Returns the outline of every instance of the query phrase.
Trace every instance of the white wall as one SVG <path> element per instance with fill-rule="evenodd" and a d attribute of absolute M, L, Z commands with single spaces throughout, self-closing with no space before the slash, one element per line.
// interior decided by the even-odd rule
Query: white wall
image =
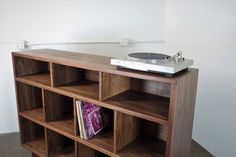
<path fill-rule="evenodd" d="M 52 42 L 75 41 L 116 41 L 121 37 L 126 37 L 133 40 L 164 40 L 164 35 L 165 1 L 161 0 L 149 0 L 148 4 L 145 0 L 85 0 L 25 0 L 0 0 L 0 75 L 0 133 L 13 132 L 18 130 L 13 78 L 10 52 L 16 49 L 16 45 L 3 44 L 3 42 L 15 42 L 21 40 L 26 40 L 30 42 Z M 121 56 L 131 52 L 140 51 L 152 51 L 157 52 L 162 49 L 163 45 L 159 44 L 138 44 L 127 47 L 121 47 L 118 45 L 66 45 L 46 46 L 49 48 L 71 50 L 96 54 L 114 56 Z M 44 48 L 45 46 L 36 46 L 35 48 Z"/>
<path fill-rule="evenodd" d="M 234 69 L 236 66 L 236 43 L 235 45 L 236 37 L 236 0 L 167 0 L 166 19 L 166 49 L 171 51 L 174 50 L 183 50 L 186 56 L 195 59 L 195 66 L 200 68 L 200 72 L 194 123 L 193 137 L 217 157 L 232 157 L 236 156 L 236 127 L 235 123 L 236 109 L 236 70 Z"/>
<path fill-rule="evenodd" d="M 234 121 L 236 106 L 235 108 L 236 101 L 234 96 L 236 85 L 235 81 L 236 73 L 233 69 L 236 65 L 234 61 L 236 57 L 235 53 L 236 23 L 236 8 L 234 0 L 160 0 L 121 0 L 117 1 L 113 0 L 79 0 L 43 0 L 39 1 L 33 0 L 0 0 L 0 42 L 26 40 L 33 42 L 76 41 L 110 40 L 114 41 L 123 36 L 136 40 L 166 40 L 165 51 L 172 53 L 179 50 L 184 51 L 184 56 L 195 59 L 195 67 L 200 68 L 199 82 L 195 118 L 193 137 L 217 157 L 232 157 L 236 155 L 234 146 L 236 142 L 236 127 Z M 9 132 L 13 132 L 18 130 L 16 113 L 16 109 L 10 52 L 14 50 L 17 45 L 12 45 L 0 44 L 0 71 L 1 75 L 0 80 L 0 133 Z M 157 52 L 164 49 L 162 44 L 138 44 L 127 47 L 121 47 L 117 45 L 62 45 L 50 46 L 50 48 L 64 49 L 111 56 L 121 56 L 134 51 L 152 51 Z M 45 46 L 33 47 L 36 48 L 41 48 Z"/>

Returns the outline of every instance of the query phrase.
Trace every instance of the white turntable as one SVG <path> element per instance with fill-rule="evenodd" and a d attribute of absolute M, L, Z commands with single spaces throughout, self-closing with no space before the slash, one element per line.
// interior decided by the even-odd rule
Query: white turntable
<path fill-rule="evenodd" d="M 188 68 L 189 66 L 193 65 L 193 60 L 189 59 L 186 59 L 182 57 L 182 52 L 179 51 L 176 55 L 172 56 L 167 55 L 163 54 L 153 53 L 132 53 L 127 55 L 129 56 L 122 58 L 112 58 L 111 60 L 111 64 L 114 65 L 118 66 L 120 68 L 125 68 L 137 70 L 155 72 L 168 74 L 172 75 L 178 72 Z"/>

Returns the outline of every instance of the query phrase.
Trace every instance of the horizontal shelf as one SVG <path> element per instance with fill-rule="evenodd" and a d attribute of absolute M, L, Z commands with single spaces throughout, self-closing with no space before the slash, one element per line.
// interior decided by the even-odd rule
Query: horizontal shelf
<path fill-rule="evenodd" d="M 51 84 L 50 73 L 39 73 L 41 74 L 36 74 L 25 76 L 15 78 L 20 80 L 33 82 L 39 84 L 45 85 L 47 86 L 51 86 Z"/>
<path fill-rule="evenodd" d="M 86 80 L 87 81 L 79 82 L 81 83 L 76 82 L 66 85 L 58 87 L 55 88 L 62 90 L 60 91 L 63 91 L 77 95 L 83 96 L 94 99 L 99 99 L 99 84 L 98 82 Z"/>
<path fill-rule="evenodd" d="M 46 150 L 46 146 L 45 139 L 43 136 L 43 138 L 29 142 L 28 142 L 24 144 L 23 145 L 23 146 L 34 153 L 34 154 L 45 157 L 47 156 Z"/>
<path fill-rule="evenodd" d="M 73 119 L 66 119 L 64 120 L 56 121 L 48 122 L 47 124 L 50 126 L 62 131 L 71 135 L 75 135 L 74 132 L 74 123 Z"/>
<path fill-rule="evenodd" d="M 20 115 L 26 118 L 31 120 L 34 119 L 34 121 L 38 121 L 43 122 L 45 121 L 44 115 L 43 108 L 38 108 L 40 109 L 35 109 L 22 112 L 19 113 Z"/>
<path fill-rule="evenodd" d="M 165 152 L 165 148 L 166 144 L 164 141 L 154 139 L 152 138 L 140 137 L 136 139 L 131 143 L 119 152 L 118 155 L 122 157 L 158 157 L 164 157 Z"/>
<path fill-rule="evenodd" d="M 113 131 L 104 131 L 106 132 L 101 131 L 101 132 L 97 134 L 97 135 L 92 138 L 88 140 L 84 140 L 78 137 L 77 140 L 79 142 L 83 144 L 91 147 L 92 146 L 94 148 L 98 148 L 99 146 L 99 151 L 100 151 L 107 154 L 113 154 L 113 146 L 114 142 L 113 137 Z"/>
<path fill-rule="evenodd" d="M 113 149 L 113 142 L 114 144 L 113 139 L 113 131 L 106 131 L 104 132 L 102 131 L 99 133 L 91 139 L 87 140 L 92 143 L 98 143 L 96 144 L 104 147 L 109 147 Z"/>
<path fill-rule="evenodd" d="M 142 92 L 138 92 L 131 90 L 129 90 L 106 100 L 101 102 L 97 101 L 98 97 L 98 93 L 93 91 L 98 90 L 99 86 L 97 82 L 89 81 L 94 83 L 90 85 L 83 85 L 85 86 L 82 88 L 78 87 L 78 85 L 74 85 L 58 87 L 42 86 L 34 82 L 19 78 L 16 78 L 17 81 L 40 88 L 42 88 L 56 93 L 75 98 L 85 101 L 89 101 L 101 106 L 104 107 L 114 110 L 120 111 L 121 112 L 139 117 L 150 121 L 157 122 L 163 125 L 168 125 L 169 100 L 169 98 L 167 98 L 163 97 Z M 86 89 L 88 86 L 90 87 L 90 91 L 94 94 L 90 94 L 90 96 L 80 93 L 89 93 L 88 89 L 86 92 L 81 89 Z M 95 97 L 91 95 L 97 95 Z M 96 90 L 91 90 L 94 89 Z"/>
<path fill-rule="evenodd" d="M 108 99 L 104 101 L 105 103 L 114 105 L 115 106 L 120 108 L 121 112 L 123 112 L 148 120 L 161 123 L 162 124 L 167 125 L 168 123 L 169 102 L 169 99 L 151 94 L 146 93 L 142 92 L 138 92 L 131 90 L 129 90 L 122 93 Z"/>

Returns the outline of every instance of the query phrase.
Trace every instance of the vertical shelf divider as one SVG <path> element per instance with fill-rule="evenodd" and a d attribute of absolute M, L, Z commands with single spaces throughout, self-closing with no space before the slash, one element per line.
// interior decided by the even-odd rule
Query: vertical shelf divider
<path fill-rule="evenodd" d="M 51 87 L 54 87 L 54 76 L 53 63 L 51 62 L 49 62 L 50 76 Z"/>
<path fill-rule="evenodd" d="M 135 139 L 140 135 L 141 131 L 141 123 L 139 118 L 129 115 L 121 113 L 122 112 L 115 111 L 114 116 L 114 152 L 116 153 L 119 151 Z"/>
<path fill-rule="evenodd" d="M 75 136 L 80 136 L 78 122 L 78 120 L 77 115 L 78 117 L 77 112 L 76 103 L 76 99 L 73 99 L 73 111 L 74 117 L 73 115 L 74 119 L 74 130 Z"/>
<path fill-rule="evenodd" d="M 44 89 L 40 89 L 42 90 L 42 99 L 43 113 L 43 117 L 45 123 L 46 121 L 46 111 L 45 100 L 44 93 Z"/>
<path fill-rule="evenodd" d="M 114 74 L 105 73 L 101 72 L 100 77 L 100 96 L 99 98 L 101 101 L 109 98 L 113 96 L 123 92 L 130 89 L 130 79 L 127 77 Z"/>
<path fill-rule="evenodd" d="M 44 126 L 45 141 L 46 147 L 46 155 L 49 156 L 49 154 L 48 143 L 50 139 L 48 139 L 47 130 Z"/>

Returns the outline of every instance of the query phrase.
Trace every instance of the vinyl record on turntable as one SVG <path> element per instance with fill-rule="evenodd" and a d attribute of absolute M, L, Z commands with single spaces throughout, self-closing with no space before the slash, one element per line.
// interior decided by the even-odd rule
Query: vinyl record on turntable
<path fill-rule="evenodd" d="M 151 63 L 155 63 L 163 61 L 165 61 L 171 58 L 169 55 L 162 54 L 158 53 L 152 53 L 140 52 L 138 53 L 132 53 L 128 54 L 127 59 L 132 60 L 144 62 Z"/>

